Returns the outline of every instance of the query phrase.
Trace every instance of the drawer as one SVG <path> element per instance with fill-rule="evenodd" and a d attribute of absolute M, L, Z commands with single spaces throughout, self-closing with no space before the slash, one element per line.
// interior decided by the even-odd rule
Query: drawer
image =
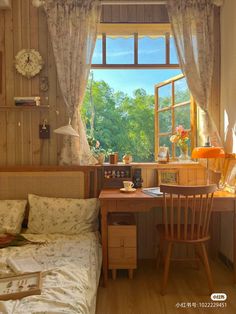
<path fill-rule="evenodd" d="M 108 229 L 108 247 L 112 247 L 116 248 L 123 247 L 136 247 L 136 227 L 132 226 L 109 226 Z"/>
<path fill-rule="evenodd" d="M 117 268 L 121 267 L 128 268 L 128 266 L 132 266 L 136 268 L 137 260 L 137 253 L 136 248 L 109 248 L 108 251 L 108 261 L 109 267 L 116 266 Z"/>

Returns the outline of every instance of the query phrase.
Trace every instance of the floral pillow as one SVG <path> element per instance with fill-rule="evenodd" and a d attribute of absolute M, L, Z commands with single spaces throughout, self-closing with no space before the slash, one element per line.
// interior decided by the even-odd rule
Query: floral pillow
<path fill-rule="evenodd" d="M 0 233 L 4 233 L 15 234 L 20 233 L 21 227 L 24 217 L 26 206 L 27 201 L 25 200 L 0 200 Z"/>
<path fill-rule="evenodd" d="M 76 234 L 93 231 L 97 230 L 99 204 L 97 198 L 87 199 L 56 198 L 45 197 L 29 194 L 28 196 L 30 211 L 29 209 L 28 233 L 49 234 L 57 233 L 70 234 Z"/>

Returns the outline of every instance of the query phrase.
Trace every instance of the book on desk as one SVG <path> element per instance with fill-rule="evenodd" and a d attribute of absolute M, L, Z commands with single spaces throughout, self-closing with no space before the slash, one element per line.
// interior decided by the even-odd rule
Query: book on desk
<path fill-rule="evenodd" d="M 164 194 L 160 191 L 160 187 L 153 187 L 149 188 L 142 188 L 142 192 L 148 195 L 155 197 L 159 197 L 163 195 Z"/>

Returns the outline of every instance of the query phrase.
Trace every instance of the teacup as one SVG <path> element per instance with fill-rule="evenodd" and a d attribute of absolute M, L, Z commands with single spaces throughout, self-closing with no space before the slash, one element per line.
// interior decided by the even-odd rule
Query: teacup
<path fill-rule="evenodd" d="M 133 188 L 134 184 L 132 181 L 123 181 L 124 189 L 127 190 L 131 190 Z"/>

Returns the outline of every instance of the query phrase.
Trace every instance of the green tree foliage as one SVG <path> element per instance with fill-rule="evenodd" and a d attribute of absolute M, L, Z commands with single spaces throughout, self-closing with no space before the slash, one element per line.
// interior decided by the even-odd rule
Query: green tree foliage
<path fill-rule="evenodd" d="M 144 89 L 136 89 L 131 96 L 119 91 L 114 91 L 105 81 L 94 81 L 91 73 L 82 109 L 82 116 L 87 128 L 87 134 L 100 142 L 102 148 L 118 152 L 120 161 L 124 153 L 130 153 L 133 157 L 134 161 L 139 162 L 143 162 L 154 161 L 154 95 L 148 95 Z M 172 123 L 165 111 L 161 122 L 162 128 L 167 128 Z M 167 97 L 161 100 L 165 107 L 171 101 Z M 167 136 L 165 141 L 169 143 L 169 139 Z"/>
<path fill-rule="evenodd" d="M 154 95 L 147 95 L 146 91 L 142 89 L 135 90 L 132 97 L 120 91 L 116 92 L 104 81 L 97 81 L 89 80 L 88 87 L 86 93 L 82 110 L 82 116 L 86 125 L 88 135 L 90 135 L 99 140 L 103 148 L 119 152 L 120 159 L 127 152 L 131 153 L 135 161 L 154 161 Z M 92 89 L 92 98 L 91 96 Z"/>

